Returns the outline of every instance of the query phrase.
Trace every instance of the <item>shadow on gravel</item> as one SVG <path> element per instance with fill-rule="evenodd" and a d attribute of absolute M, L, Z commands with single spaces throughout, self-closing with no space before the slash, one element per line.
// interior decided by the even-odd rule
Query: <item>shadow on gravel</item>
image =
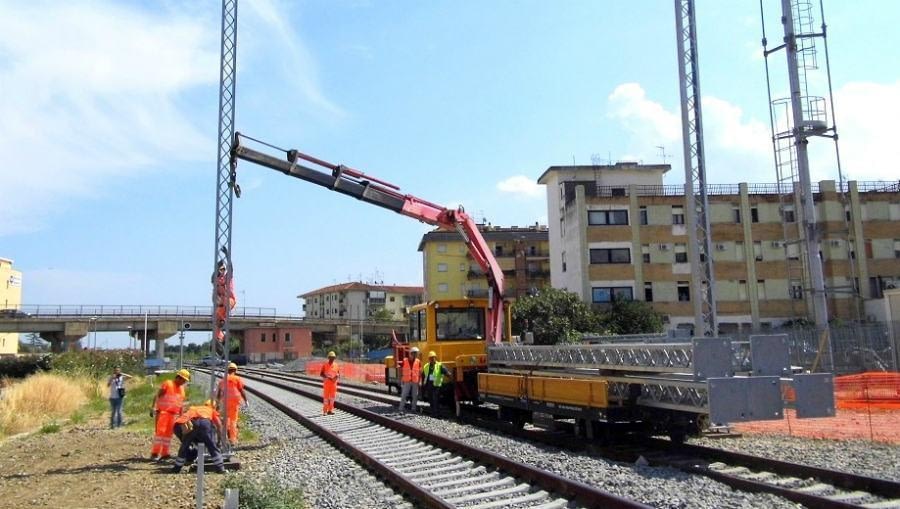
<path fill-rule="evenodd" d="M 147 467 L 137 467 L 139 463 L 147 464 L 149 460 L 142 457 L 132 457 L 101 465 L 86 465 L 81 467 L 71 468 L 65 468 L 49 470 L 45 472 L 48 475 L 65 475 L 80 474 L 88 472 L 115 472 L 138 471 L 145 471 Z"/>

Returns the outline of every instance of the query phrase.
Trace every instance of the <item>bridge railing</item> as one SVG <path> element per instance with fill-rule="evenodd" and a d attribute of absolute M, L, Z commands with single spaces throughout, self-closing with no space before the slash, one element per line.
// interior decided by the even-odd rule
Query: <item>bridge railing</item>
<path fill-rule="evenodd" d="M 158 317 L 162 316 L 175 318 L 184 317 L 197 318 L 212 317 L 212 306 L 153 305 L 42 305 L 20 305 L 13 308 L 20 313 L 34 316 L 57 317 L 142 317 L 146 315 Z M 245 317 L 256 318 L 287 318 L 300 319 L 299 315 L 278 314 L 276 308 L 258 307 L 238 307 L 231 311 L 231 317 L 241 318 Z"/>

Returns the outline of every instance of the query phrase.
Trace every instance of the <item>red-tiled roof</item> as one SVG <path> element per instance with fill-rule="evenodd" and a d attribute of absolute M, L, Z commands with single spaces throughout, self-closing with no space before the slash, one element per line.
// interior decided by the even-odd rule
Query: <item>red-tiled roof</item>
<path fill-rule="evenodd" d="M 384 291 L 390 293 L 413 294 L 424 294 L 424 287 L 420 286 L 377 285 L 371 285 L 359 282 L 348 282 L 335 285 L 328 286 L 313 290 L 297 296 L 299 298 L 305 298 L 309 296 L 331 293 L 336 293 L 350 291 Z"/>

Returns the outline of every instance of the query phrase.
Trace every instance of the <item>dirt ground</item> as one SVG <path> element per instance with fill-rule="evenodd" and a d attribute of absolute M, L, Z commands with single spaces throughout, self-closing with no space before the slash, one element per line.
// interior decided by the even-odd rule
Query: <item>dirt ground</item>
<path fill-rule="evenodd" d="M 87 424 L 63 427 L 58 433 L 29 435 L 9 438 L 0 443 L 0 506 L 7 508 L 64 508 L 71 509 L 137 507 L 144 509 L 194 508 L 196 503 L 194 498 L 196 475 L 185 468 L 180 474 L 168 473 L 172 462 L 154 463 L 148 460 L 152 437 L 148 434 L 131 431 L 106 429 L 102 420 Z M 205 508 L 221 508 L 223 503 L 222 474 L 209 473 L 206 477 Z M 235 457 L 245 470 L 261 457 L 264 448 L 250 444 L 238 447 Z"/>

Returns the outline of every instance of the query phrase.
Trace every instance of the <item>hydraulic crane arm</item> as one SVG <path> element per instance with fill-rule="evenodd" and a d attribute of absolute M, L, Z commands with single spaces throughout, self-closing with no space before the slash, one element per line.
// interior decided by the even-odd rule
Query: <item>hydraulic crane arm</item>
<path fill-rule="evenodd" d="M 485 274 L 489 285 L 489 308 L 486 341 L 490 344 L 499 343 L 502 337 L 504 310 L 504 275 L 473 219 L 461 208 L 454 210 L 400 192 L 399 187 L 372 177 L 350 167 L 330 163 L 302 153 L 296 150 L 285 150 L 285 159 L 274 157 L 250 148 L 241 143 L 243 137 L 236 132 L 231 151 L 231 165 L 234 170 L 239 159 L 255 163 L 331 190 L 447 230 L 456 230 L 462 236 L 470 254 Z M 300 160 L 329 170 L 328 172 L 302 165 Z"/>

